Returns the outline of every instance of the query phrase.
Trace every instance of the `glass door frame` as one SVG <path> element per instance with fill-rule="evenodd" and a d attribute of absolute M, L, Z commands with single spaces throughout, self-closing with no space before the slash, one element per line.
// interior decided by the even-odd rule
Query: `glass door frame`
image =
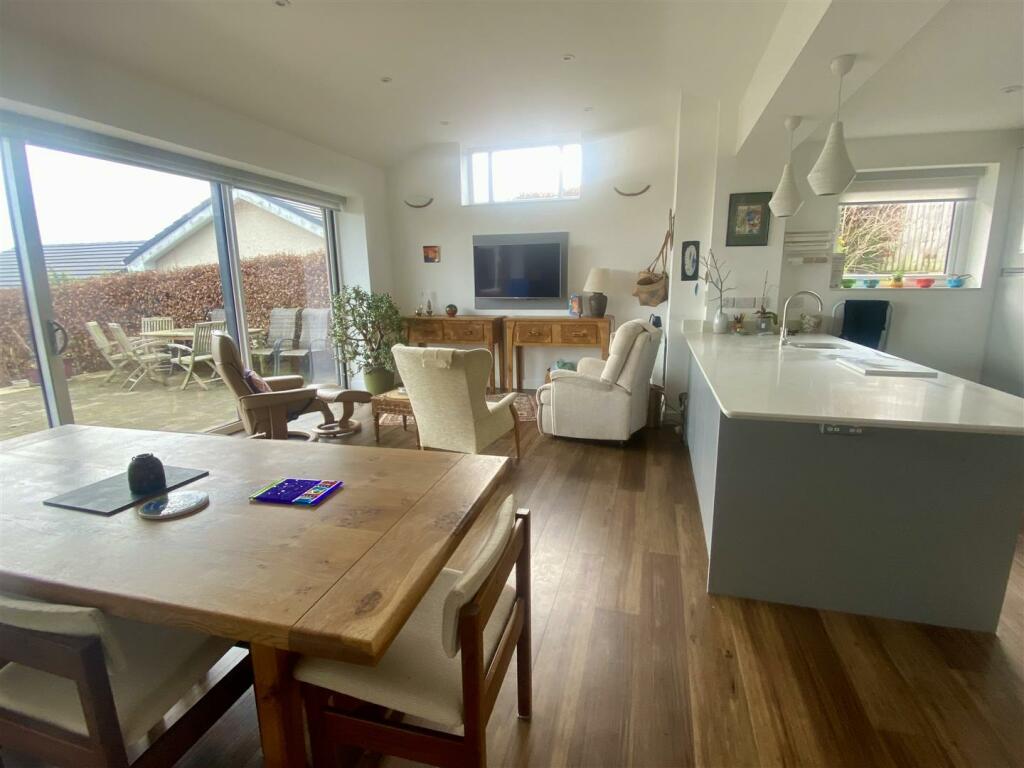
<path fill-rule="evenodd" d="M 8 202 L 9 214 L 27 314 L 27 321 L 32 337 L 49 427 L 75 423 L 68 382 L 60 355 L 67 342 L 66 332 L 56 318 L 36 212 L 25 142 L 32 143 L 31 136 L 25 138 L 0 134 L 0 159 Z M 238 342 L 244 365 L 251 366 L 250 348 L 233 205 L 233 184 L 195 176 L 175 168 L 133 163 L 131 159 L 117 159 L 89 153 L 73 146 L 63 147 L 48 141 L 39 145 L 61 151 L 149 168 L 153 170 L 196 178 L 210 184 L 213 221 L 225 314 L 229 332 Z M 337 210 L 320 204 L 325 226 L 324 236 L 331 296 L 337 295 L 343 285 Z M 335 361 L 342 384 L 348 385 L 347 370 Z M 230 431 L 238 421 L 210 429 L 214 432 Z M 285 188 L 277 193 L 287 198 L 290 184 L 281 184 Z M 273 185 L 273 180 L 263 179 L 265 185 Z"/>

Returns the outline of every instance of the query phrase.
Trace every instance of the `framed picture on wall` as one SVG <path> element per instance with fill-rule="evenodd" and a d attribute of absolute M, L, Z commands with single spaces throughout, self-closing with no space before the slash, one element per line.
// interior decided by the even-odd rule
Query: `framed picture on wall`
<path fill-rule="evenodd" d="M 681 281 L 694 281 L 699 278 L 700 260 L 700 245 L 699 241 L 683 241 L 681 245 Z"/>
<path fill-rule="evenodd" d="M 766 246 L 768 242 L 770 220 L 771 216 L 768 204 L 772 196 L 772 192 L 731 194 L 729 199 L 728 228 L 726 238 L 726 246 Z"/>
<path fill-rule="evenodd" d="M 440 247 L 435 245 L 423 245 L 423 259 L 425 263 L 440 263 Z"/>

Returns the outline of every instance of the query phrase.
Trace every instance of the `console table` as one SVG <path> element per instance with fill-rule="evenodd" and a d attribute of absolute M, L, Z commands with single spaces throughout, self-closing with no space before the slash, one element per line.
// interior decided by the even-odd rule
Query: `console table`
<path fill-rule="evenodd" d="M 523 361 L 522 348 L 530 346 L 600 347 L 602 360 L 608 358 L 610 337 L 614 326 L 614 317 L 607 315 L 601 318 L 591 317 L 572 318 L 563 316 L 547 317 L 504 317 L 505 360 L 503 382 L 512 382 L 513 370 L 516 376 L 516 389 L 523 390 Z"/>
<path fill-rule="evenodd" d="M 431 343 L 462 343 L 485 347 L 491 352 L 492 358 L 499 371 L 501 390 L 505 389 L 506 381 L 503 363 L 505 348 L 502 323 L 504 316 L 490 316 L 472 315 L 450 317 L 444 316 L 416 316 L 403 318 L 408 333 L 408 343 L 424 347 Z M 494 392 L 495 378 L 493 366 L 489 382 L 489 391 Z M 496 352 L 500 346 L 500 354 Z"/>

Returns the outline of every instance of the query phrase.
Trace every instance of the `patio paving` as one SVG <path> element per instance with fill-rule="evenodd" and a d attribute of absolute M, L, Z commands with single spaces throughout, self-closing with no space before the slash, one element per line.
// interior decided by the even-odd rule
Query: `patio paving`
<path fill-rule="evenodd" d="M 206 431 L 237 419 L 234 400 L 221 382 L 211 383 L 206 391 L 193 384 L 183 391 L 179 389 L 185 374 L 178 372 L 167 379 L 166 385 L 150 380 L 143 381 L 131 392 L 121 388 L 119 382 L 103 383 L 106 373 L 76 375 L 68 381 L 75 422 L 82 424 L 174 431 Z M 0 388 L 0 440 L 48 428 L 40 386 Z"/>

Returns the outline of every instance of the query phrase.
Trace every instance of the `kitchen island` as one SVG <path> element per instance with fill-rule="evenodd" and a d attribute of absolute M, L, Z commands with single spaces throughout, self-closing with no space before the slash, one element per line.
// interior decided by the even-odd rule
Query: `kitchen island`
<path fill-rule="evenodd" d="M 840 365 L 840 357 L 888 368 L 921 368 L 894 357 L 829 336 L 791 336 L 795 344 L 780 348 L 777 336 L 687 334 L 690 359 L 686 435 L 709 556 L 708 592 L 991 632 L 999 619 L 1024 503 L 1024 399 L 926 368 L 934 378 L 869 376 Z"/>

